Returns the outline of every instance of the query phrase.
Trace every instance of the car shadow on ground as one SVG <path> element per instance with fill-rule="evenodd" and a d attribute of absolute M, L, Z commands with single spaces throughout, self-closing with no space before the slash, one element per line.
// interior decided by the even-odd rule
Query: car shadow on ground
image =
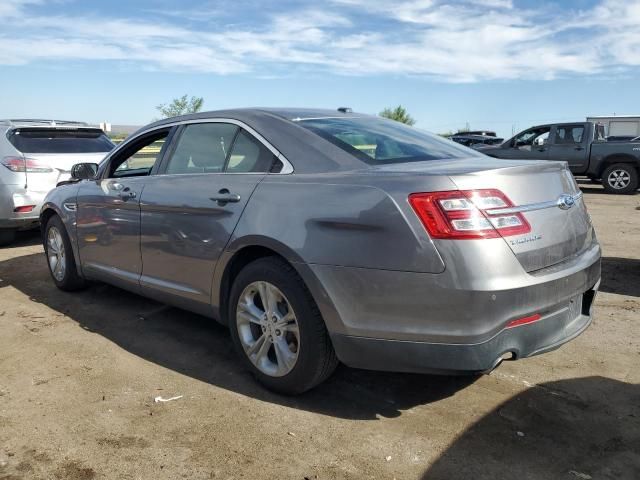
<path fill-rule="evenodd" d="M 16 232 L 16 236 L 14 240 L 8 245 L 0 246 L 0 251 L 11 248 L 31 246 L 37 245 L 42 243 L 41 237 L 39 229 L 31 229 L 33 230 L 21 231 Z"/>
<path fill-rule="evenodd" d="M 636 259 L 612 257 L 602 257 L 602 279 L 600 291 L 610 293 L 629 296 L 640 297 L 640 259 Z"/>
<path fill-rule="evenodd" d="M 423 475 L 423 480 L 458 479 L 491 480 L 498 478 L 523 479 L 584 479 L 637 480 L 640 476 L 640 386 L 600 377 L 587 377 L 540 384 L 515 396 L 495 409 L 469 428 L 457 438 Z"/>
<path fill-rule="evenodd" d="M 297 397 L 280 396 L 263 389 L 242 366 L 233 349 L 228 331 L 213 320 L 165 305 L 105 284 L 95 284 L 80 292 L 70 293 L 59 291 L 50 279 L 43 254 L 32 254 L 0 261 L 0 296 L 4 287 L 13 287 L 28 296 L 31 301 L 44 304 L 56 311 L 64 314 L 87 330 L 101 335 L 129 352 L 156 364 L 210 384 L 265 401 L 342 418 L 355 419 L 375 419 L 379 417 L 397 417 L 405 410 L 449 397 L 473 383 L 478 377 L 470 376 L 434 376 L 363 371 L 340 366 L 330 379 L 312 391 Z"/>

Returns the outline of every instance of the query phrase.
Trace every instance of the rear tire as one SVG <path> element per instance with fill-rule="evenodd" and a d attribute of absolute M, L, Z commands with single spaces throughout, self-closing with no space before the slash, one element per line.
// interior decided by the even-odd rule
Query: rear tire
<path fill-rule="evenodd" d="M 66 291 L 73 291 L 81 289 L 85 286 L 85 281 L 78 273 L 72 247 L 65 227 L 59 216 L 55 215 L 48 220 L 45 228 L 43 241 L 48 268 L 54 282 L 59 289 Z"/>
<path fill-rule="evenodd" d="M 321 315 L 309 291 L 293 267 L 277 257 L 265 257 L 250 263 L 240 271 L 233 284 L 229 300 L 229 325 L 234 345 L 243 362 L 261 384 L 273 391 L 291 395 L 300 394 L 318 385 L 332 374 L 338 363 L 329 335 Z"/>
<path fill-rule="evenodd" d="M 636 192 L 638 188 L 638 170 L 631 164 L 620 163 L 618 164 L 614 164 L 606 168 L 602 175 L 602 184 L 604 188 L 608 193 L 619 194 L 632 194 Z"/>
<path fill-rule="evenodd" d="M 0 232 L 0 246 L 5 246 L 10 244 L 15 240 L 16 234 L 16 230 L 10 229 L 1 229 Z"/>

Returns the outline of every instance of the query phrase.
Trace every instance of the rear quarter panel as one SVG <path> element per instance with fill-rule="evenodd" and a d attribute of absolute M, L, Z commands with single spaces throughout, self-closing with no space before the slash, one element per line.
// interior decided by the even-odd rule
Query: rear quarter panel
<path fill-rule="evenodd" d="M 231 239 L 230 248 L 235 249 L 243 244 L 243 238 L 262 237 L 286 246 L 293 256 L 290 260 L 312 264 L 437 273 L 444 271 L 444 265 L 431 241 L 408 205 L 406 185 L 401 186 L 403 193 L 397 197 L 370 181 L 371 177 L 328 176 L 324 179 L 317 175 L 274 176 L 266 178 L 257 188 L 243 214 Z"/>

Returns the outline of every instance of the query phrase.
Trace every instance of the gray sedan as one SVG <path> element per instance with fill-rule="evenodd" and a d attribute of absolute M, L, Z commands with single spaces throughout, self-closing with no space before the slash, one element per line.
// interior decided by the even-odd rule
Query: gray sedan
<path fill-rule="evenodd" d="M 103 281 L 212 318 L 228 326 L 239 356 L 261 383 L 274 390 L 292 394 L 304 392 L 326 379 L 340 361 L 352 367 L 409 372 L 476 374 L 493 370 L 503 359 L 515 360 L 551 350 L 579 335 L 591 323 L 591 308 L 600 280 L 600 249 L 580 192 L 565 162 L 492 159 L 465 147 L 393 121 L 349 112 L 320 110 L 241 109 L 195 114 L 156 122 L 139 130 L 98 164 L 75 165 L 71 181 L 48 194 L 41 215 L 45 253 L 54 283 L 63 290 L 81 289 L 87 280 Z"/>

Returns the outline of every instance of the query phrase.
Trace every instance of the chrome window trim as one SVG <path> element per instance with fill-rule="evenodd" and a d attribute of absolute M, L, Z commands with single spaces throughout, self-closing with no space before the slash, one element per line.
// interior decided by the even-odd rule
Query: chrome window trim
<path fill-rule="evenodd" d="M 540 210 L 555 207 L 559 207 L 559 201 L 557 198 L 556 200 L 537 203 L 513 207 L 502 208 L 487 210 L 486 212 L 490 215 L 511 214 L 528 212 Z M 572 196 L 575 202 L 582 198 L 583 194 L 581 190 Z"/>
<path fill-rule="evenodd" d="M 209 118 L 186 120 L 171 122 L 138 132 L 135 136 L 128 138 L 117 146 L 103 161 L 110 162 L 111 158 L 118 153 L 125 144 L 129 144 L 142 136 L 156 131 L 183 125 L 206 123 L 230 123 L 242 128 L 252 135 L 258 141 L 271 151 L 278 160 L 282 162 L 283 166 L 280 172 L 230 172 L 230 174 L 245 175 L 265 174 L 270 175 L 286 175 L 294 172 L 293 166 L 284 155 L 280 152 L 255 130 L 244 122 L 233 119 L 215 117 L 217 118 Z M 223 174 L 228 172 L 219 172 Z"/>

